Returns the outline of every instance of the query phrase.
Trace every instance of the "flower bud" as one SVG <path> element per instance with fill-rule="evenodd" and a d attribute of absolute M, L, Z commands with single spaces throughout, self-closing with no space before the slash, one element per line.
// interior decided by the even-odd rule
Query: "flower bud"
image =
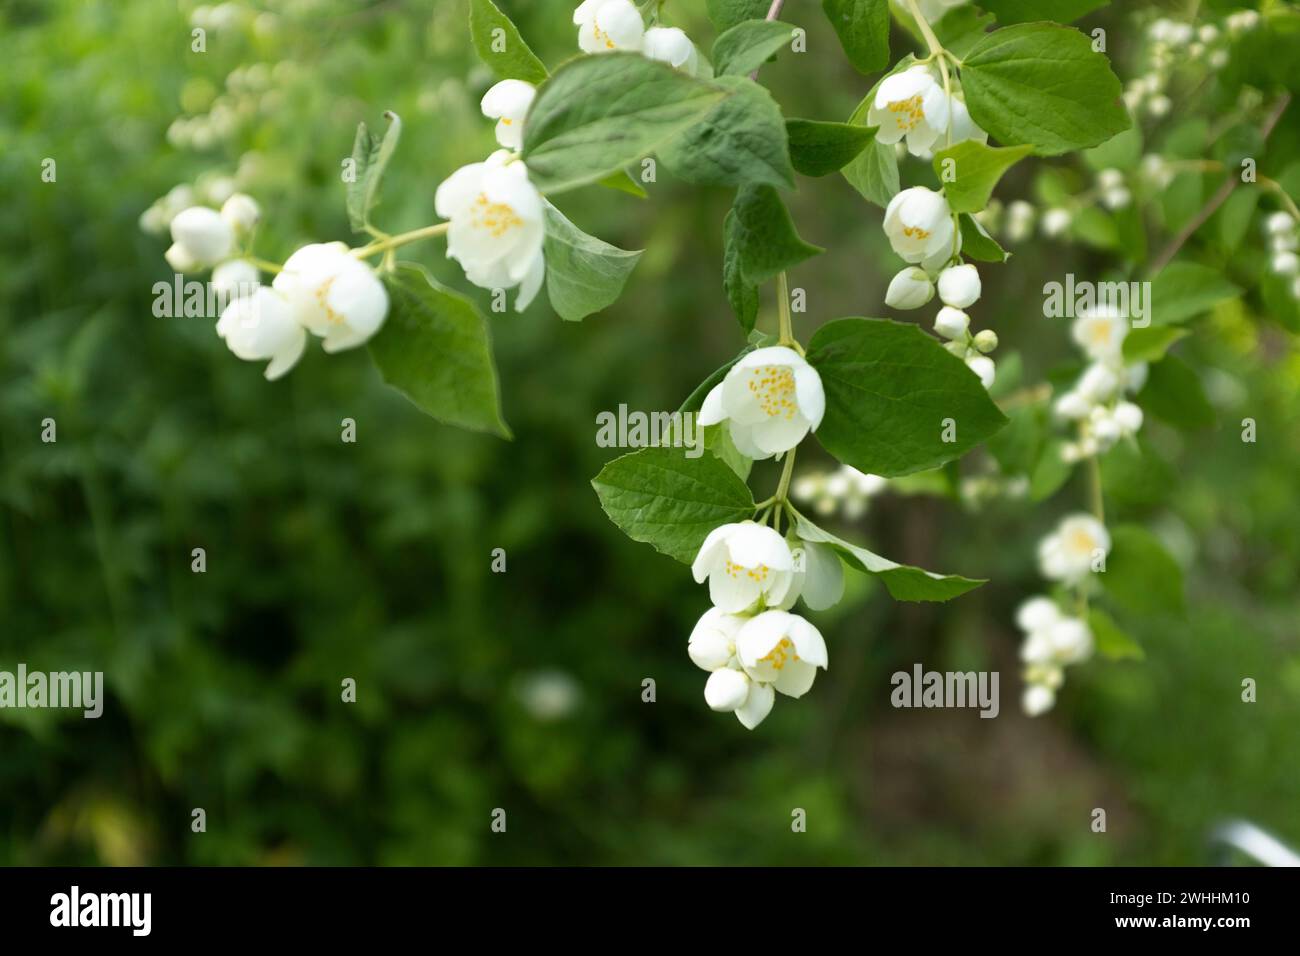
<path fill-rule="evenodd" d="M 679 27 L 651 27 L 645 31 L 642 49 L 643 56 L 663 62 L 694 76 L 699 69 L 699 57 L 694 45 L 688 37 Z"/>
<path fill-rule="evenodd" d="M 227 261 L 214 268 L 210 282 L 211 287 L 220 295 L 229 299 L 251 294 L 259 285 L 259 273 L 256 267 L 246 260 L 237 259 Z"/>
<path fill-rule="evenodd" d="M 938 290 L 941 301 L 946 305 L 958 309 L 966 309 L 977 301 L 981 294 L 981 281 L 976 265 L 968 263 L 947 268 L 940 273 L 938 279 Z"/>
<path fill-rule="evenodd" d="M 934 327 L 935 332 L 944 337 L 953 340 L 962 339 L 966 336 L 969 326 L 969 316 L 964 312 L 949 305 L 941 308 L 937 315 Z"/>
<path fill-rule="evenodd" d="M 173 243 L 164 254 L 165 259 L 170 267 L 177 273 L 193 272 L 199 269 L 200 265 L 184 245 L 177 243 Z"/>
<path fill-rule="evenodd" d="M 729 712 L 737 710 L 745 701 L 749 693 L 750 682 L 748 677 L 742 672 L 728 668 L 722 668 L 711 672 L 705 686 L 705 701 L 711 709 L 721 712 Z"/>
<path fill-rule="evenodd" d="M 234 245 L 234 236 L 232 228 L 216 211 L 206 207 L 195 206 L 184 210 L 177 214 L 170 224 L 171 234 L 174 242 L 182 246 L 192 259 L 200 265 L 213 265 L 228 257 Z"/>
<path fill-rule="evenodd" d="M 1072 221 L 1072 216 L 1068 210 L 1058 207 L 1054 207 L 1045 212 L 1042 219 L 1042 231 L 1049 237 L 1057 237 L 1065 233 Z"/>
<path fill-rule="evenodd" d="M 260 209 L 255 200 L 243 193 L 234 193 L 227 198 L 222 206 L 220 215 L 237 235 L 246 235 L 253 230 L 260 220 Z"/>
<path fill-rule="evenodd" d="M 984 329 L 977 333 L 973 339 L 972 344 L 979 352 L 987 354 L 993 351 L 997 348 L 999 341 L 996 332 L 990 329 Z"/>
<path fill-rule="evenodd" d="M 1300 272 L 1300 259 L 1295 252 L 1283 251 L 1275 254 L 1271 261 L 1272 271 L 1280 275 L 1287 276 L 1294 275 Z"/>
<path fill-rule="evenodd" d="M 1287 232 L 1293 230 L 1295 225 L 1295 220 L 1287 213 L 1282 211 L 1271 213 L 1266 220 L 1266 228 L 1268 232 L 1275 235 Z"/>
<path fill-rule="evenodd" d="M 983 355 L 971 355 L 966 360 L 967 366 L 979 377 L 981 382 L 986 389 L 990 388 L 995 381 L 996 370 L 994 361 Z"/>
<path fill-rule="evenodd" d="M 913 266 L 904 269 L 897 273 L 890 282 L 885 298 L 886 304 L 895 309 L 914 309 L 924 305 L 930 301 L 934 293 L 933 283 L 923 269 Z"/>

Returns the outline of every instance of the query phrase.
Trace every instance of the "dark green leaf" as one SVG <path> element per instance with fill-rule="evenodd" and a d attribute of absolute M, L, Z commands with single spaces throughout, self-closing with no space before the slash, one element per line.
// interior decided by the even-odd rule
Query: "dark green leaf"
<path fill-rule="evenodd" d="M 800 119 L 788 119 L 785 124 L 792 163 L 796 171 L 807 176 L 822 176 L 841 169 L 856 158 L 874 139 L 875 129 L 851 124 Z"/>
<path fill-rule="evenodd" d="M 470 25 L 472 41 L 479 56 L 500 79 L 519 79 L 537 85 L 547 78 L 547 70 L 522 38 L 514 23 L 490 0 L 470 0 Z"/>
<path fill-rule="evenodd" d="M 755 287 L 774 278 L 777 274 L 825 250 L 801 240 L 795 231 L 793 223 L 778 194 L 771 186 L 747 186 L 738 191 L 733 211 L 732 237 L 744 281 Z"/>
<path fill-rule="evenodd" d="M 576 321 L 607 307 L 616 301 L 642 253 L 620 249 L 580 230 L 551 204 L 546 203 L 546 231 L 544 249 L 546 265 L 546 286 L 551 305 L 564 320 Z"/>
<path fill-rule="evenodd" d="M 788 23 L 772 20 L 755 19 L 742 22 L 724 32 L 715 42 L 711 55 L 716 75 L 746 75 L 756 70 L 783 47 L 789 45 L 795 28 Z"/>

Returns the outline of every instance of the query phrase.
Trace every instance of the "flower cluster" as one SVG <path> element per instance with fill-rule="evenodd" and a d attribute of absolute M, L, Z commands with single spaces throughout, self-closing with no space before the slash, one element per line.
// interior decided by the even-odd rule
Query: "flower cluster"
<path fill-rule="evenodd" d="M 1093 651 L 1093 637 L 1086 619 L 1065 614 L 1056 601 L 1046 595 L 1028 599 L 1017 611 L 1016 621 L 1025 636 L 1020 651 L 1026 688 L 1022 700 L 1023 709 L 1032 716 L 1050 710 L 1064 678 L 1064 667 L 1087 659 Z M 1084 608 L 1092 574 L 1103 570 L 1111 544 L 1110 537 L 1103 524 L 1091 515 L 1077 514 L 1065 518 L 1055 531 L 1041 541 L 1038 550 L 1039 569 L 1044 577 L 1075 591 Z"/>
<path fill-rule="evenodd" d="M 905 261 L 919 263 L 904 269 L 893 277 L 885 295 L 886 304 L 899 309 L 919 308 L 931 301 L 937 288 L 942 306 L 937 314 L 934 330 L 948 341 L 945 347 L 964 361 L 988 389 L 993 383 L 996 372 L 994 361 L 987 355 L 997 347 L 997 335 L 990 329 L 971 335 L 970 318 L 965 310 L 978 301 L 983 287 L 975 264 L 960 262 L 960 233 L 944 195 L 922 187 L 911 187 L 898 193 L 886 208 L 884 228 L 893 248 Z"/>
<path fill-rule="evenodd" d="M 1112 306 L 1099 306 L 1081 313 L 1072 325 L 1072 337 L 1090 362 L 1074 385 L 1056 399 L 1052 410 L 1058 418 L 1077 425 L 1076 438 L 1062 447 L 1062 457 L 1069 462 L 1075 462 L 1103 453 L 1120 440 L 1136 435 L 1143 423 L 1143 413 L 1140 407 L 1124 398 L 1126 393 L 1139 391 L 1147 378 L 1147 366 L 1145 362 L 1126 363 L 1123 354 L 1123 343 L 1129 328 L 1128 318 Z"/>
<path fill-rule="evenodd" d="M 1298 243 L 1297 222 L 1289 213 L 1281 211 L 1270 214 L 1265 221 L 1265 229 L 1270 249 L 1269 269 L 1275 274 L 1290 280 L 1290 291 L 1293 298 L 1300 299 L 1300 257 L 1296 252 Z"/>
<path fill-rule="evenodd" d="M 749 521 L 720 526 L 707 535 L 691 570 L 697 583 L 708 582 L 713 607 L 700 618 L 689 639 L 688 654 L 695 664 L 709 673 L 704 692 L 707 705 L 718 712 L 734 712 L 745 728 L 754 729 L 772 710 L 776 692 L 798 699 L 812 687 L 817 669 L 829 667 L 825 641 L 815 625 L 788 610 L 800 599 L 813 611 L 835 605 L 843 593 L 843 569 L 837 555 L 826 545 L 794 539 L 790 541 L 768 526 Z"/>
<path fill-rule="evenodd" d="M 647 28 L 640 12 L 630 0 L 585 0 L 574 10 L 573 23 L 579 27 L 578 44 L 585 53 L 596 54 L 618 51 L 639 52 L 649 58 L 664 62 L 693 76 L 712 76 L 712 69 L 686 34 L 680 28 L 655 25 Z"/>
<path fill-rule="evenodd" d="M 850 521 L 858 519 L 865 513 L 872 498 L 884 491 L 888 484 L 887 479 L 876 475 L 864 473 L 848 465 L 841 465 L 830 473 L 811 473 L 803 475 L 793 483 L 792 492 L 794 499 L 809 503 L 818 514 L 831 515 L 842 509 L 843 516 Z"/>

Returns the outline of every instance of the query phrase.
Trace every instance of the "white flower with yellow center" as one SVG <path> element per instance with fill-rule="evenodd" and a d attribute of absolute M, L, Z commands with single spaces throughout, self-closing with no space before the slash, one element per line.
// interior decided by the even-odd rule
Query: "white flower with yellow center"
<path fill-rule="evenodd" d="M 773 686 L 777 691 L 794 698 L 802 697 L 812 686 L 818 668 L 825 670 L 828 665 L 827 649 L 823 637 L 815 626 L 798 615 L 780 610 L 768 610 L 752 618 L 741 627 L 736 638 L 736 655 L 741 666 L 752 681 Z"/>
<path fill-rule="evenodd" d="M 234 299 L 223 311 L 216 325 L 217 333 L 238 358 L 249 361 L 269 361 L 264 374 L 269 381 L 285 375 L 301 357 L 306 344 L 306 331 L 297 320 L 290 302 L 281 294 L 266 286 L 260 286 L 253 293 Z"/>
<path fill-rule="evenodd" d="M 530 83 L 516 79 L 505 79 L 495 84 L 486 91 L 480 103 L 482 114 L 491 119 L 496 119 L 495 135 L 500 146 L 513 150 L 522 148 L 524 119 L 536 94 L 536 88 Z"/>
<path fill-rule="evenodd" d="M 642 48 L 645 32 L 644 22 L 636 6 L 629 0 L 585 0 L 574 10 L 573 23 L 579 27 L 578 43 L 583 52 L 594 54 L 611 52 L 621 50 L 639 52 Z"/>
<path fill-rule="evenodd" d="M 1115 363 L 1122 362 L 1122 347 L 1129 328 L 1128 320 L 1113 305 L 1080 311 L 1071 328 L 1072 338 L 1091 360 L 1104 362 Z"/>
<path fill-rule="evenodd" d="M 793 448 L 811 431 L 820 425 L 825 407 L 825 395 L 819 374 L 805 359 L 792 349 L 782 346 L 773 346 L 754 350 L 746 355 L 731 368 L 724 379 L 709 392 L 702 405 L 698 420 L 701 427 L 728 421 L 731 438 L 741 453 L 753 459 L 765 459 Z"/>
<path fill-rule="evenodd" d="M 291 255 L 273 281 L 273 288 L 283 295 L 293 308 L 298 322 L 314 334 L 321 337 L 323 350 L 332 353 L 360 346 L 378 331 L 387 314 L 389 301 L 383 285 L 368 265 L 351 255 L 345 243 L 334 242 L 304 246 Z"/>
<path fill-rule="evenodd" d="M 447 239 L 447 255 L 459 262 L 470 282 L 484 289 L 520 288 L 515 309 L 521 312 L 534 298 L 544 280 L 544 200 L 530 181 L 524 163 L 507 150 L 498 150 L 485 161 L 460 168 L 439 186 L 435 195 L 436 214 L 450 221 Z"/>
<path fill-rule="evenodd" d="M 1064 519 L 1055 531 L 1040 542 L 1038 556 L 1041 573 L 1050 580 L 1060 581 L 1068 585 L 1078 585 L 1095 569 L 1103 571 L 1105 558 L 1111 548 L 1111 540 L 1105 527 L 1092 515 L 1078 514 Z"/>
<path fill-rule="evenodd" d="M 950 99 L 928 65 L 917 65 L 887 77 L 880 83 L 868 112 L 867 125 L 878 127 L 877 141 L 889 146 L 905 138 L 908 151 L 913 155 L 919 155 L 931 149 L 950 123 Z"/>
<path fill-rule="evenodd" d="M 697 583 L 709 582 L 710 596 L 714 605 L 723 611 L 734 614 L 752 610 L 761 601 L 768 606 L 779 606 L 786 598 L 794 582 L 794 565 L 792 553 L 784 538 L 772 529 L 752 521 L 724 524 L 708 534 L 692 565 L 692 574 Z"/>
<path fill-rule="evenodd" d="M 951 210 L 943 195 L 923 187 L 911 187 L 896 194 L 887 206 L 883 224 L 884 230 L 895 252 L 908 263 L 919 263 L 928 271 L 934 271 L 944 265 L 959 248 L 959 244 L 954 242 L 954 225 Z"/>

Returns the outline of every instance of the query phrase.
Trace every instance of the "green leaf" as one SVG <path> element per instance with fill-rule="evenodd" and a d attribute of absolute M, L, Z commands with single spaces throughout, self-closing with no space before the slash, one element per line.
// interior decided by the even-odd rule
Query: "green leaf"
<path fill-rule="evenodd" d="M 708 532 L 723 524 L 751 519 L 754 512 L 754 501 L 746 484 L 727 464 L 710 454 L 688 459 L 681 448 L 644 448 L 609 462 L 591 482 L 607 515 L 631 539 L 651 545 L 657 550 L 687 564 L 693 561 Z"/>
<path fill-rule="evenodd" d="M 1218 230 L 1219 246 L 1227 253 L 1231 254 L 1239 248 L 1245 238 L 1260 198 L 1260 191 L 1256 189 L 1235 189 L 1216 214 Z"/>
<path fill-rule="evenodd" d="M 469 300 L 440 286 L 417 264 L 400 262 L 384 279 L 392 303 L 385 323 L 369 343 L 369 350 L 385 381 L 396 388 L 425 413 L 443 422 L 508 438 L 511 432 L 501 417 L 499 390 L 486 319 Z"/>
<path fill-rule="evenodd" d="M 617 52 L 571 59 L 542 84 L 526 118 L 523 151 L 532 183 L 546 194 L 600 180 L 652 152 L 708 115 L 729 94 L 723 87 L 692 78 L 664 64 L 633 53 Z"/>
<path fill-rule="evenodd" d="M 1179 340 L 1189 334 L 1187 330 L 1176 326 L 1149 326 L 1130 329 L 1123 342 L 1122 351 L 1125 364 L 1144 362 L 1156 362 L 1163 358 L 1168 349 Z"/>
<path fill-rule="evenodd" d="M 1059 439 L 1054 439 L 1045 443 L 1042 447 L 1037 461 L 1030 476 L 1030 499 L 1035 502 L 1046 500 L 1058 491 L 1069 478 L 1072 472 L 1072 465 L 1065 461 L 1062 452 L 1065 442 Z"/>
<path fill-rule="evenodd" d="M 999 23 L 1005 25 L 1048 20 L 1063 24 L 1071 22 L 1094 10 L 1107 5 L 1109 0 L 980 0 L 980 5 L 995 15 Z"/>
<path fill-rule="evenodd" d="M 796 171 L 803 175 L 817 177 L 842 169 L 859 155 L 874 140 L 875 128 L 842 123 L 795 119 L 787 119 L 786 130 L 792 163 Z"/>
<path fill-rule="evenodd" d="M 755 287 L 774 278 L 777 274 L 825 250 L 801 239 L 796 233 L 791 219 L 775 189 L 766 185 L 744 187 L 738 191 L 733 210 L 732 237 L 743 281 Z"/>
<path fill-rule="evenodd" d="M 952 8 L 942 15 L 937 23 L 932 24 L 933 30 L 945 49 L 959 58 L 963 57 L 979 40 L 994 21 L 994 15 L 980 12 L 973 4 Z M 919 36 L 919 29 L 917 33 L 919 42 L 924 43 L 924 37 Z"/>
<path fill-rule="evenodd" d="M 364 122 L 358 124 L 352 152 L 353 180 L 346 184 L 346 206 L 351 228 L 355 231 L 363 231 L 369 224 L 369 213 L 378 202 L 377 194 L 381 179 L 394 152 L 401 133 L 401 120 L 395 112 L 388 111 L 383 114 L 389 124 L 383 136 L 378 138 L 370 132 Z"/>
<path fill-rule="evenodd" d="M 869 74 L 882 69 L 890 62 L 889 39 L 890 16 L 888 0 L 823 0 L 823 10 L 830 21 L 850 62 L 860 73 Z"/>
<path fill-rule="evenodd" d="M 1145 653 L 1140 645 L 1129 635 L 1121 630 L 1111 617 L 1104 610 L 1094 607 L 1088 613 L 1088 624 L 1098 653 L 1109 660 L 1122 660 L 1126 659 L 1141 660 L 1145 659 Z"/>
<path fill-rule="evenodd" d="M 765 88 L 743 76 L 718 77 L 717 85 L 730 92 L 705 118 L 659 148 L 658 157 L 671 172 L 689 182 L 702 185 L 730 185 L 765 184 L 789 188 L 794 186 L 794 171 L 791 163 L 783 118 L 779 107 Z"/>
<path fill-rule="evenodd" d="M 959 217 L 962 240 L 962 252 L 966 257 L 980 261 L 999 263 L 1005 262 L 1010 256 L 970 214 L 962 213 Z"/>
<path fill-rule="evenodd" d="M 933 157 L 933 167 L 941 182 L 950 207 L 953 211 L 973 213 L 983 210 L 987 205 L 993 190 L 1006 170 L 1030 153 L 1032 148 L 1028 145 L 1002 148 L 990 147 L 975 140 L 968 140 L 938 151 Z"/>
<path fill-rule="evenodd" d="M 1138 402 L 1145 411 L 1183 430 L 1207 429 L 1213 427 L 1215 420 L 1214 411 L 1207 398 L 1198 376 L 1191 368 L 1175 356 L 1169 355 L 1150 367 L 1148 378 L 1138 397 Z"/>
<path fill-rule="evenodd" d="M 825 417 L 816 433 L 823 446 L 844 463 L 868 473 L 891 477 L 931 468 L 960 456 L 1007 423 L 972 370 L 914 325 L 881 319 L 844 318 L 827 323 L 811 338 L 807 358 L 821 376 L 826 398 Z"/>
<path fill-rule="evenodd" d="M 986 579 L 971 579 L 957 575 L 944 575 L 897 563 L 839 538 L 820 528 L 801 514 L 796 513 L 796 533 L 802 540 L 830 545 L 853 569 L 880 577 L 893 598 L 900 601 L 947 601 L 986 583 Z"/>
<path fill-rule="evenodd" d="M 723 229 L 724 239 L 723 267 L 722 271 L 724 291 L 734 313 L 743 330 L 748 333 L 753 330 L 758 313 L 759 299 L 757 287 L 745 279 L 741 265 L 741 249 L 737 236 L 737 219 L 734 210 L 729 210 L 724 219 Z"/>
<path fill-rule="evenodd" d="M 883 208 L 901 190 L 896 153 L 892 145 L 882 144 L 873 138 L 872 142 L 850 163 L 842 170 L 846 180 L 867 200 Z"/>
<path fill-rule="evenodd" d="M 773 20 L 754 19 L 742 22 L 724 32 L 715 42 L 712 50 L 711 57 L 716 75 L 746 75 L 756 70 L 783 47 L 790 43 L 795 28 L 790 24 Z"/>
<path fill-rule="evenodd" d="M 1184 593 L 1182 570 L 1153 533 L 1139 525 L 1122 525 L 1111 530 L 1112 546 L 1106 560 L 1106 570 L 1100 577 L 1107 596 L 1121 608 L 1137 615 L 1165 614 L 1180 615 L 1184 610 Z"/>
<path fill-rule="evenodd" d="M 491 0 L 470 0 L 470 28 L 472 40 L 479 57 L 501 79 L 519 79 L 534 84 L 541 84 L 548 76 L 545 66 L 524 41 L 515 25 Z"/>
<path fill-rule="evenodd" d="M 764 19 L 770 6 L 770 0 L 707 0 L 706 7 L 710 19 L 718 33 L 723 33 L 744 21 Z"/>
<path fill-rule="evenodd" d="M 1090 39 L 1077 30 L 1048 23 L 1029 23 L 1000 29 L 985 35 L 965 57 L 960 77 L 970 113 L 976 123 L 1005 145 L 1029 143 L 1041 154 L 1052 155 L 1097 145 L 1130 126 L 1129 116 L 1121 101 L 1121 86 L 1104 55 L 1093 51 Z"/>
<path fill-rule="evenodd" d="M 1170 263 L 1151 281 L 1151 321 L 1153 325 L 1166 325 L 1179 323 L 1210 310 L 1218 302 L 1238 296 L 1241 290 L 1227 279 L 1217 269 L 1186 261 Z"/>
<path fill-rule="evenodd" d="M 726 422 L 703 428 L 705 448 L 722 461 L 743 480 L 747 480 L 753 465 L 753 460 L 739 451 L 730 435 L 730 429 Z"/>
<path fill-rule="evenodd" d="M 1142 155 L 1143 145 L 1141 128 L 1135 125 L 1124 131 L 1117 134 L 1099 145 L 1084 152 L 1084 158 L 1090 167 L 1096 170 L 1100 170 L 1113 168 L 1122 171 L 1131 171 L 1137 169 Z"/>
<path fill-rule="evenodd" d="M 648 194 L 641 184 L 635 180 L 629 172 L 624 169 L 604 177 L 598 181 L 599 185 L 635 196 L 639 198 L 647 198 Z"/>
<path fill-rule="evenodd" d="M 551 204 L 547 202 L 545 212 L 545 239 L 544 246 L 547 291 L 552 308 L 565 320 L 576 321 L 607 307 L 616 301 L 642 252 L 623 250 L 587 234 L 578 228 Z"/>

